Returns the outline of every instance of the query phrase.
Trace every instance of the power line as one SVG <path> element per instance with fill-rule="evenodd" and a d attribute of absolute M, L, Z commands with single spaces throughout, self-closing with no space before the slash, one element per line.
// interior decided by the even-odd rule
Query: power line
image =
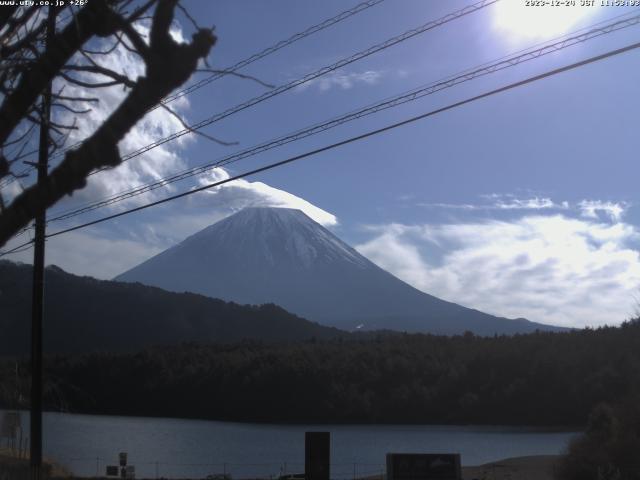
<path fill-rule="evenodd" d="M 11 249 L 4 251 L 0 252 L 0 257 L 6 256 L 11 254 L 20 253 L 24 251 L 29 250 L 34 242 L 34 240 L 30 240 L 27 242 L 25 242 Z"/>
<path fill-rule="evenodd" d="M 196 124 L 140 148 L 123 156 L 122 163 L 149 151 L 157 147 L 237 113 L 326 74 L 331 72 L 423 33 L 492 5 L 501 0 L 481 0 L 481 1 L 464 7 L 437 19 L 405 32 L 350 56 L 298 79 L 292 81 L 212 116 Z M 51 156 L 54 157 L 64 153 L 78 144 L 63 149 Z M 110 168 L 101 168 L 90 172 L 90 176 Z"/>
<path fill-rule="evenodd" d="M 329 27 L 380 3 L 385 0 L 370 0 L 359 4 L 351 9 L 344 11 L 309 28 L 275 44 L 243 60 L 242 60 L 218 73 L 216 73 L 172 94 L 164 99 L 162 103 L 166 104 L 176 99 L 193 92 L 221 78 L 227 74 L 238 70 L 281 49 L 306 37 Z"/>
<path fill-rule="evenodd" d="M 48 238 L 60 235 L 100 223 L 152 207 L 212 188 L 249 176 L 269 170 L 306 158 L 398 128 L 485 98 L 507 91 L 571 70 L 640 48 L 640 41 L 633 44 L 602 54 L 530 77 L 448 105 L 365 133 L 292 157 L 216 182 L 134 208 L 79 225 L 58 231 L 47 235 Z"/>
<path fill-rule="evenodd" d="M 249 176 L 259 173 L 351 143 L 373 136 L 464 105 L 485 98 L 555 75 L 612 57 L 639 48 L 640 42 L 620 48 L 577 62 L 536 75 L 528 78 L 440 108 L 354 137 L 277 162 L 213 183 L 137 207 L 89 222 L 52 233 L 47 235 L 47 238 L 56 236 L 90 226 L 174 200 L 208 189 L 212 188 Z M 33 241 L 29 241 L 14 248 L 0 253 L 1 258 L 33 243 Z"/>
<path fill-rule="evenodd" d="M 157 147 L 212 124 L 225 118 L 251 107 L 333 71 L 355 62 L 426 32 L 487 7 L 500 0 L 482 0 L 479 2 L 472 4 L 396 36 L 336 62 L 331 65 L 323 67 L 305 76 L 275 88 L 235 106 L 216 114 L 189 127 L 158 140 L 125 155 L 121 159 L 122 163 L 149 151 Z M 94 171 L 89 175 L 96 174 L 109 168 L 102 168 Z"/>
<path fill-rule="evenodd" d="M 51 218 L 50 222 L 63 220 L 132 198 L 176 182 L 240 160 L 330 129 L 343 124 L 420 98 L 491 73 L 497 72 L 586 41 L 640 23 L 640 14 L 586 32 L 582 34 L 569 37 L 533 50 L 529 49 L 510 57 L 506 57 L 494 63 L 487 63 L 476 69 L 470 69 L 458 74 L 351 112 L 342 116 L 320 123 L 244 150 L 215 161 L 177 173 L 148 184 L 123 192 L 93 203 L 61 213 Z"/>
<path fill-rule="evenodd" d="M 162 100 L 161 104 L 166 104 L 195 91 L 213 82 L 250 64 L 276 52 L 296 42 L 332 26 L 368 9 L 386 0 L 368 0 L 358 4 L 351 8 L 341 12 L 334 16 L 326 19 L 308 28 L 274 44 L 236 63 L 193 84 L 166 97 Z M 80 141 L 57 152 L 53 156 L 55 157 L 84 143 Z M 9 177 L 10 181 L 0 182 L 0 189 L 15 181 L 15 177 Z M 17 175 L 22 176 L 29 174 L 35 167 L 28 167 Z M 17 160 L 33 154 L 38 153 L 36 149 L 20 156 Z M 161 105 L 156 105 L 151 110 L 157 109 Z"/>

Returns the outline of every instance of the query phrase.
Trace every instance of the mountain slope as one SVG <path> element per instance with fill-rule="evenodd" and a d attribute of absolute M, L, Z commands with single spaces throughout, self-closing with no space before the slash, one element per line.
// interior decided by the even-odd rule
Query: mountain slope
<path fill-rule="evenodd" d="M 173 344 L 188 341 L 232 343 L 242 340 L 288 341 L 334 338 L 344 333 L 299 318 L 274 305 L 264 305 L 259 307 L 243 306 L 190 293 L 175 293 L 144 285 L 95 280 L 90 277 L 78 277 L 53 266 L 46 269 L 44 338 L 46 352 L 133 351 L 152 345 Z M 31 284 L 32 267 L 0 260 L 0 354 L 21 354 L 29 351 L 30 341 Z"/>
<path fill-rule="evenodd" d="M 511 320 L 497 317 L 442 300 L 413 288 L 377 266 L 299 210 L 276 208 L 247 208 L 201 231 L 117 277 L 118 281 L 139 282 L 178 292 L 188 291 L 236 302 L 252 304 L 275 303 L 292 312 L 317 322 L 350 330 L 362 325 L 367 329 L 381 329 L 448 334 L 462 333 L 467 330 L 483 335 L 522 333 L 555 328 L 521 319 Z"/>

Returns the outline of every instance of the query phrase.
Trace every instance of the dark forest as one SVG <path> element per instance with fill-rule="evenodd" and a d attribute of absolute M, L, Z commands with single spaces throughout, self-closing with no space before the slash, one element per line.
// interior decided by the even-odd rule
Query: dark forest
<path fill-rule="evenodd" d="M 593 408 L 604 402 L 613 402 L 637 393 L 640 382 L 640 321 L 636 320 L 619 326 L 562 333 L 540 333 L 512 336 L 480 337 L 469 334 L 451 337 L 381 333 L 369 337 L 271 344 L 251 342 L 222 345 L 187 343 L 177 346 L 152 347 L 136 353 L 95 353 L 71 356 L 50 356 L 45 360 L 46 402 L 49 410 L 91 413 L 178 417 L 261 422 L 317 422 L 475 424 L 585 426 Z M 27 364 L 17 361 L 21 388 L 15 388 L 16 361 L 5 358 L 1 364 L 4 407 L 10 406 L 17 390 L 27 391 Z"/>

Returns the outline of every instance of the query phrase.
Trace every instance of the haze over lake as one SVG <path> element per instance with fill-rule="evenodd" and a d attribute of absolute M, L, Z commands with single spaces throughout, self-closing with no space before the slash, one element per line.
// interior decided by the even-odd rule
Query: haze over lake
<path fill-rule="evenodd" d="M 102 475 L 107 464 L 117 464 L 118 452 L 128 451 L 129 463 L 136 466 L 136 476 L 153 478 L 157 475 L 164 478 L 197 477 L 226 472 L 236 479 L 259 475 L 266 477 L 304 471 L 304 431 L 331 431 L 331 478 L 353 478 L 354 472 L 359 476 L 379 474 L 384 470 L 384 455 L 388 452 L 461 452 L 463 465 L 476 465 L 509 457 L 561 453 L 575 432 L 558 430 L 520 427 L 481 426 L 383 425 L 289 425 L 255 424 L 159 418 L 119 417 L 47 413 L 44 417 L 44 455 L 55 459 L 78 475 L 93 476 L 98 468 Z M 23 412 L 23 427 L 28 433 L 28 415 Z"/>

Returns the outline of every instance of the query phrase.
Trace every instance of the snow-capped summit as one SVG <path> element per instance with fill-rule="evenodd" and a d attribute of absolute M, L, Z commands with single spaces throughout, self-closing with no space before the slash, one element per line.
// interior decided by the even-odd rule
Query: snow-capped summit
<path fill-rule="evenodd" d="M 188 291 L 235 302 L 254 304 L 275 303 L 292 312 L 314 321 L 348 330 L 382 328 L 406 331 L 417 331 L 452 334 L 468 330 L 481 334 L 526 332 L 549 327 L 524 320 L 510 320 L 496 317 L 433 297 L 410 286 L 378 267 L 298 209 L 266 208 L 247 208 L 210 226 L 119 276 L 115 280 L 141 283 L 179 292 Z"/>
<path fill-rule="evenodd" d="M 311 268 L 315 265 L 340 261 L 351 262 L 364 268 L 367 261 L 352 248 L 298 209 L 284 208 L 249 207 L 207 228 L 181 242 L 181 248 L 200 250 L 207 247 L 203 244 L 213 240 L 218 248 L 227 249 L 238 256 L 237 260 L 245 264 L 249 260 L 258 264 L 265 262 L 272 266 L 286 262 L 293 267 Z"/>

